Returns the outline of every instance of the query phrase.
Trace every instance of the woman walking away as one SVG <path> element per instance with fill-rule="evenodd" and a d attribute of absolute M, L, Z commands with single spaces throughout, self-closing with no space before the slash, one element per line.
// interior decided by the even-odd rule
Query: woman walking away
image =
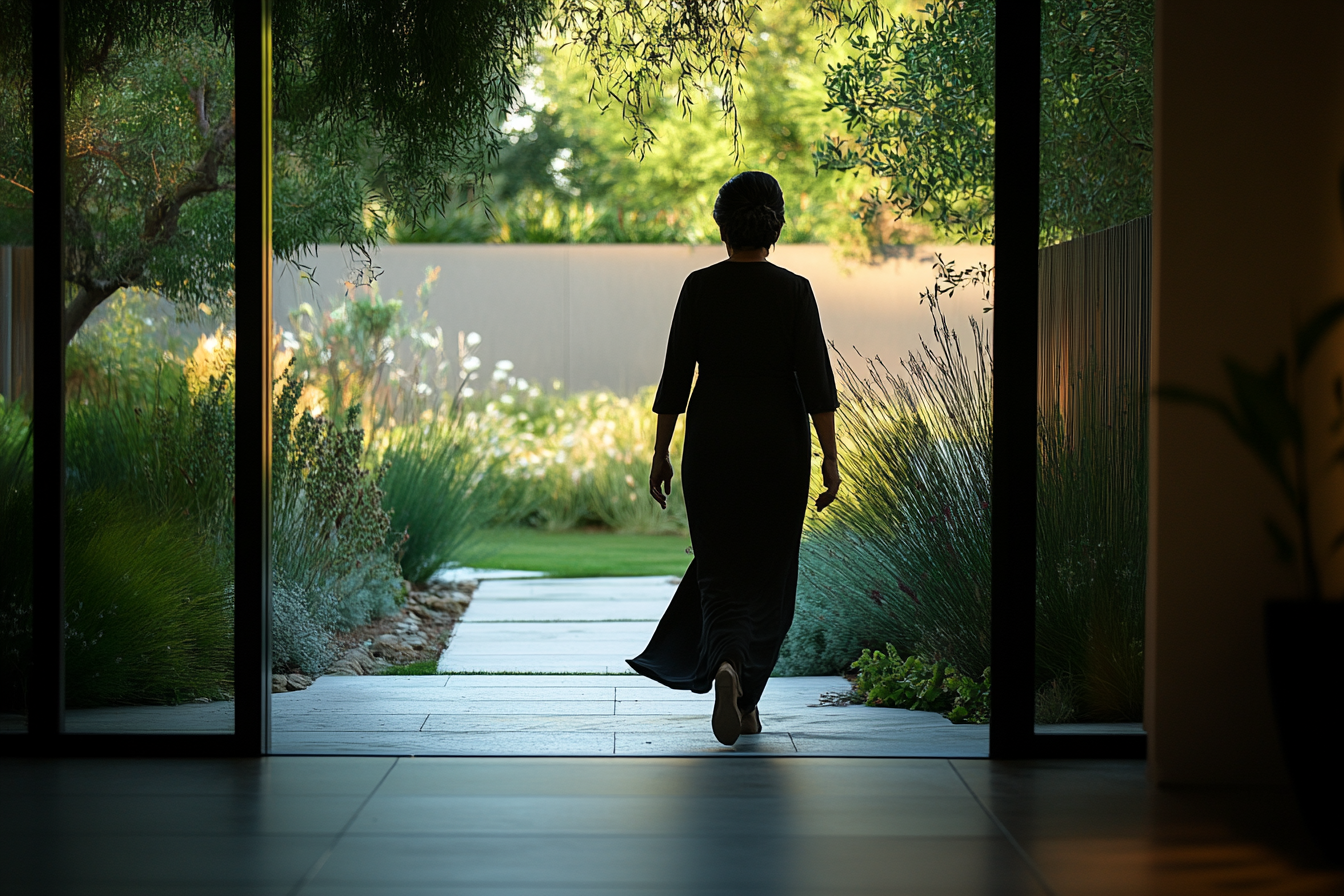
<path fill-rule="evenodd" d="M 815 501 L 819 511 L 834 501 L 840 484 L 834 429 L 837 392 L 810 282 L 765 260 L 784 223 L 784 196 L 773 176 L 752 170 L 735 176 L 720 188 L 713 213 L 728 253 L 728 260 L 694 272 L 685 280 L 673 318 L 663 373 L 652 409 L 659 416 L 649 492 L 665 509 L 674 473 L 668 451 L 679 414 L 687 412 L 682 466 L 685 499 L 694 557 L 644 653 L 627 662 L 638 672 L 672 688 L 716 693 L 711 726 L 718 741 L 732 746 L 742 734 L 760 734 L 759 701 L 793 619 L 801 537 L 810 480 L 809 413 L 823 449 L 823 492 Z"/>

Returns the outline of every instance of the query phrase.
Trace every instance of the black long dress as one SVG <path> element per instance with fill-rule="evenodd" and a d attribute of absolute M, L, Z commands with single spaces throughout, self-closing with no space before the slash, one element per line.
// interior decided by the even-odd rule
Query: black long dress
<path fill-rule="evenodd" d="M 723 262 L 690 274 L 683 286 L 673 319 L 662 377 L 653 407 L 654 413 L 687 413 L 681 474 L 694 557 L 645 651 L 627 663 L 638 672 L 672 688 L 708 693 L 719 664 L 730 660 L 738 665 L 743 693 L 739 706 L 745 714 L 757 705 L 793 619 L 801 534 L 808 497 L 811 443 L 808 415 L 838 408 L 835 384 L 814 296 L 807 280 L 768 262 Z"/>

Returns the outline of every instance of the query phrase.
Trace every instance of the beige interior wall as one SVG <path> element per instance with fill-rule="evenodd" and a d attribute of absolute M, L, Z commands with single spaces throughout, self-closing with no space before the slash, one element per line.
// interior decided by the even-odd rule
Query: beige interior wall
<path fill-rule="evenodd" d="M 1261 367 L 1288 347 L 1292 321 L 1344 290 L 1344 236 L 1339 217 L 1339 174 L 1344 147 L 1344 2 L 1312 0 L 1280 8 L 1246 0 L 1194 2 L 1159 1 L 1157 55 L 1154 334 L 1154 380 L 1229 394 L 1219 364 L 1227 354 Z M 1152 501 L 1147 639 L 1150 775 L 1160 783 L 1245 783 L 1282 774 L 1266 688 L 1261 619 L 1265 599 L 1296 594 L 1301 586 L 1292 572 L 1277 563 L 1262 521 L 1268 512 L 1286 526 L 1291 518 L 1265 473 L 1210 413 L 1157 401 L 1153 407 Z M 1313 478 L 1325 482 L 1323 407 L 1331 372 L 1344 370 L 1344 344 L 1337 340 L 1310 373 L 1306 386 L 1313 420 Z M 1326 500 L 1321 519 L 1338 512 Z M 1335 571 L 1330 578 L 1337 592 L 1344 581 Z M 1330 489 L 1344 487 L 1333 472 Z"/>
<path fill-rule="evenodd" d="M 628 394 L 659 379 L 671 317 L 682 282 L 689 272 L 723 259 L 721 246 L 641 245 L 444 245 L 388 245 L 374 255 L 382 295 L 411 301 L 427 267 L 442 268 L 429 299 L 430 314 L 450 333 L 477 331 L 485 339 L 479 350 L 486 372 L 500 359 L 512 360 L 519 375 L 544 382 L 559 378 L 575 390 L 605 388 Z M 770 259 L 811 280 L 828 338 L 847 353 L 855 346 L 867 355 L 880 355 L 892 365 L 931 335 L 930 317 L 918 294 L 933 283 L 931 267 L 937 253 L 963 267 L 994 260 L 992 246 L 920 246 L 878 265 L 845 264 L 825 245 L 781 245 Z M 294 268 L 277 264 L 275 295 L 276 320 L 288 328 L 288 312 L 303 301 L 315 302 L 343 292 L 342 284 L 351 269 L 351 259 L 336 246 L 324 246 L 301 263 L 314 266 L 318 288 L 299 278 Z M 970 291 L 945 300 L 944 311 L 951 326 L 963 331 L 968 315 L 990 322 L 979 296 Z"/>

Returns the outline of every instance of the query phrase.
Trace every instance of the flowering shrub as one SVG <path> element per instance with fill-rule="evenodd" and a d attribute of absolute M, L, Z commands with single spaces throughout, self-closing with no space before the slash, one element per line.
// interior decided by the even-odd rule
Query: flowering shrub
<path fill-rule="evenodd" d="M 493 474 L 502 479 L 491 520 L 496 524 L 527 524 L 555 530 L 587 525 L 602 526 L 625 532 L 680 532 L 686 527 L 685 504 L 677 481 L 665 512 L 649 497 L 647 484 L 656 431 L 656 417 L 651 411 L 653 386 L 642 390 L 630 399 L 607 392 L 588 392 L 565 396 L 557 380 L 547 389 L 512 374 L 512 366 L 502 361 L 491 388 L 464 398 L 462 423 L 475 434 L 480 448 L 497 461 Z M 681 430 L 672 444 L 674 457 L 681 452 Z"/>

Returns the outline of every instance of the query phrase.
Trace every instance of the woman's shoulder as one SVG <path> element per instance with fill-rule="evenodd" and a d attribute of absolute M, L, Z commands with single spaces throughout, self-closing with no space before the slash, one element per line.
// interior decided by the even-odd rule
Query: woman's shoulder
<path fill-rule="evenodd" d="M 693 271 L 687 277 L 685 282 L 689 285 L 694 281 L 708 282 L 721 278 L 745 275 L 760 277 L 809 289 L 811 284 L 806 278 L 774 263 L 767 260 L 758 262 L 742 263 L 734 262 L 728 259 L 724 259 L 716 263 Z"/>

